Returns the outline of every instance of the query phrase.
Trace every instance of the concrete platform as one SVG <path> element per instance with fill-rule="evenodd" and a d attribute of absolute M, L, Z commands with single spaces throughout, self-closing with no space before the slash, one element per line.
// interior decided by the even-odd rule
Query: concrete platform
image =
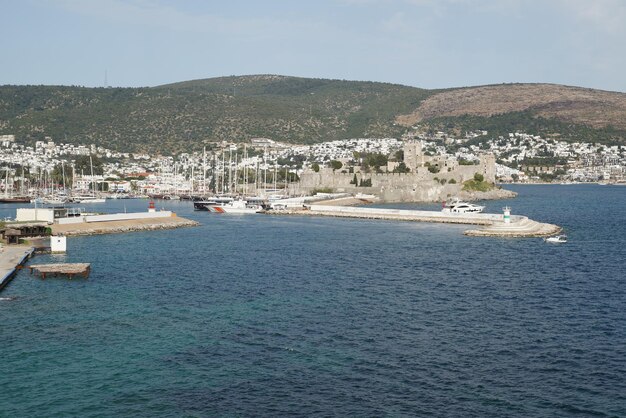
<path fill-rule="evenodd" d="M 88 222 L 68 224 L 61 225 L 57 224 L 51 225 L 53 235 L 63 235 L 67 236 L 76 235 L 93 235 L 113 233 L 122 233 L 136 231 L 145 231 L 163 229 L 168 229 L 199 225 L 194 221 L 180 217 L 166 217 L 164 218 L 140 219 L 96 222 Z"/>

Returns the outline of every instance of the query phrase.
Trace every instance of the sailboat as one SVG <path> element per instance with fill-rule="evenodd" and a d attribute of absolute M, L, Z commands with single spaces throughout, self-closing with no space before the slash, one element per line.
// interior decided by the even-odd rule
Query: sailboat
<path fill-rule="evenodd" d="M 13 196 L 12 193 L 9 196 L 8 189 L 9 188 L 8 179 L 9 170 L 7 166 L 6 171 L 4 194 L 0 199 L 0 203 L 30 203 L 30 197 L 22 196 Z"/>
<path fill-rule="evenodd" d="M 81 203 L 105 203 L 107 199 L 97 197 L 95 193 L 96 183 L 93 179 L 93 164 L 91 154 L 90 157 L 90 161 L 91 175 L 93 183 L 92 188 L 92 195 L 77 196 L 73 198 L 74 202 Z"/>

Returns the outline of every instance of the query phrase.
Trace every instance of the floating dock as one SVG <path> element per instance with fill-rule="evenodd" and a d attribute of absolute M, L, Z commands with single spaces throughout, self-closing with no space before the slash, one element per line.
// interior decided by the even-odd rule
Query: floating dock
<path fill-rule="evenodd" d="M 48 275 L 59 276 L 59 275 L 68 277 L 71 279 L 75 276 L 80 275 L 84 277 L 88 277 L 91 269 L 90 263 L 58 263 L 56 264 L 40 264 L 28 266 L 32 275 L 33 271 L 37 272 L 43 280 Z"/>
<path fill-rule="evenodd" d="M 563 229 L 556 225 L 537 222 L 521 215 L 511 215 L 505 220 L 505 214 L 471 213 L 446 213 L 438 211 L 429 211 L 360 207 L 333 206 L 327 205 L 310 205 L 307 210 L 274 212 L 274 213 L 354 218 L 408 221 L 474 225 L 479 226 L 480 229 L 465 230 L 464 234 L 470 236 L 511 237 L 544 237 L 559 233 Z"/>

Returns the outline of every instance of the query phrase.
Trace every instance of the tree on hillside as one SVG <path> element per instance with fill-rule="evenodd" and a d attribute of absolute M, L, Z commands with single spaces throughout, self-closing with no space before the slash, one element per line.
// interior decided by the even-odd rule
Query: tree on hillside
<path fill-rule="evenodd" d="M 343 165 L 341 161 L 335 160 L 331 160 L 330 163 L 330 165 L 333 170 L 334 171 L 342 168 Z"/>
<path fill-rule="evenodd" d="M 93 175 L 103 175 L 103 162 L 96 155 L 86 156 L 83 155 L 76 158 L 74 164 L 75 170 L 77 174 L 86 175 L 91 175 L 91 166 L 93 162 Z"/>
<path fill-rule="evenodd" d="M 396 173 L 406 173 L 410 172 L 410 169 L 406 166 L 404 162 L 400 162 L 394 169 L 393 172 Z"/>
<path fill-rule="evenodd" d="M 388 162 L 388 158 L 386 155 L 379 153 L 369 153 L 365 158 L 365 163 L 369 166 L 378 168 L 382 166 L 386 166 Z"/>
<path fill-rule="evenodd" d="M 62 163 L 56 165 L 53 169 L 51 175 L 52 180 L 57 184 L 62 185 L 69 187 L 72 183 L 73 179 L 73 175 L 72 171 L 71 166 L 66 164 Z"/>

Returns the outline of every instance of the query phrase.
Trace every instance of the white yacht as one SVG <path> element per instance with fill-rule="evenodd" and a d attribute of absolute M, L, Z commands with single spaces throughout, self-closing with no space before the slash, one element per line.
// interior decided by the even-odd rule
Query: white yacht
<path fill-rule="evenodd" d="M 484 210 L 484 206 L 477 205 L 469 203 L 456 199 L 446 203 L 445 201 L 442 210 L 443 213 L 480 213 Z"/>
<path fill-rule="evenodd" d="M 253 202 L 249 202 L 245 200 L 234 200 L 219 206 L 215 206 L 214 208 L 216 212 L 228 213 L 241 214 L 256 213 L 263 212 L 264 210 L 263 206 L 257 203 Z"/>

